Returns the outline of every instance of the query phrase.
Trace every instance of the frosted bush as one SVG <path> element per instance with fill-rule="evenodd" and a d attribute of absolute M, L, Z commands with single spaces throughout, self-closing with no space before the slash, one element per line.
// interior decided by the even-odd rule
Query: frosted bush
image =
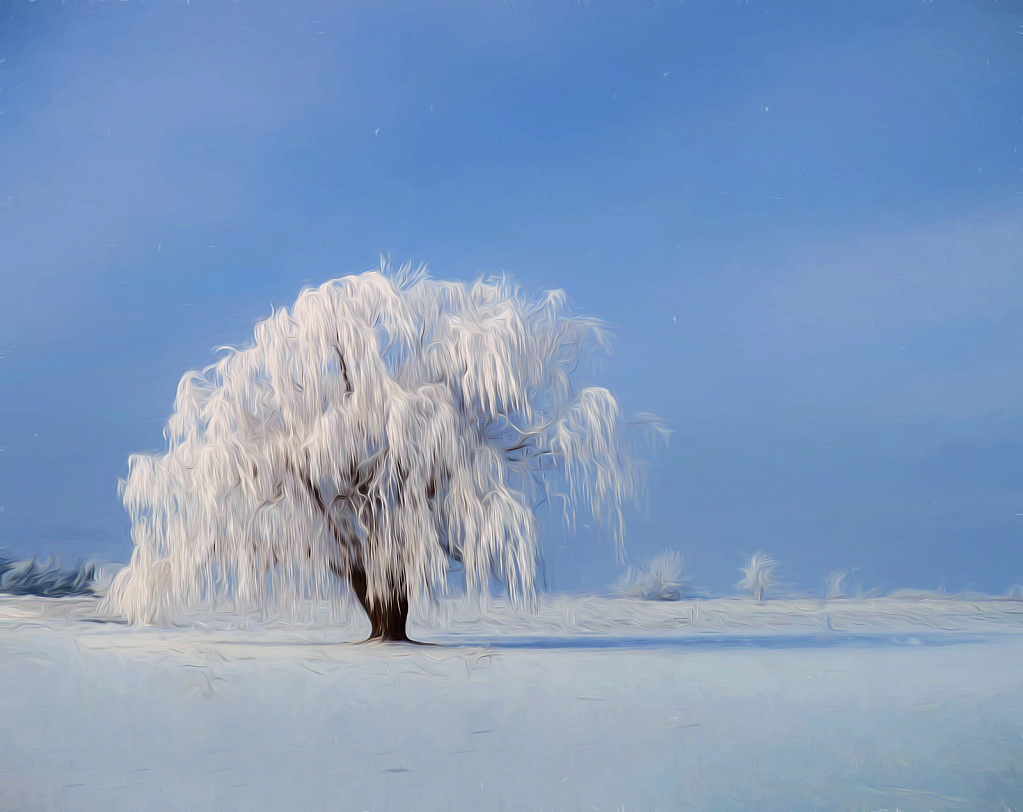
<path fill-rule="evenodd" d="M 680 599 L 687 594 L 688 578 L 683 575 L 684 565 L 684 558 L 679 552 L 665 551 L 653 559 L 648 569 L 636 565 L 629 566 L 616 586 L 616 592 L 624 596 L 646 600 L 671 601 Z"/>

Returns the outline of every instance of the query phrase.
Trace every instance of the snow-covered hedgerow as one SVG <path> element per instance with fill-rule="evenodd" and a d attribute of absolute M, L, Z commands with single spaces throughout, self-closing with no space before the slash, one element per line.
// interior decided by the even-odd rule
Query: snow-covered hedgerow
<path fill-rule="evenodd" d="M 0 593 L 15 595 L 49 597 L 66 597 L 90 595 L 96 594 L 96 588 L 99 577 L 99 571 L 97 565 L 93 563 L 66 564 L 59 561 L 49 559 L 41 561 L 34 557 L 17 560 L 11 558 L 0 556 Z"/>

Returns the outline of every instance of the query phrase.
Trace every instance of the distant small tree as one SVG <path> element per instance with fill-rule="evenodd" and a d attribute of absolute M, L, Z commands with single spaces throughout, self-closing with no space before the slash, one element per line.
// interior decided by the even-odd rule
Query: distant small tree
<path fill-rule="evenodd" d="M 845 583 L 848 577 L 848 572 L 843 570 L 830 573 L 825 580 L 825 598 L 828 599 L 846 597 L 848 593 L 845 588 Z"/>
<path fill-rule="evenodd" d="M 149 622 L 181 608 L 227 598 L 260 604 L 275 598 L 324 597 L 344 582 L 369 617 L 372 639 L 405 640 L 410 601 L 435 595 L 452 565 L 464 568 L 468 590 L 479 593 L 495 578 L 517 599 L 532 596 L 538 554 L 535 506 L 560 499 L 570 523 L 579 505 L 609 529 L 621 549 L 624 505 L 639 494 L 640 471 L 632 461 L 618 403 L 606 388 L 577 387 L 574 376 L 584 355 L 609 345 L 601 322 L 571 313 L 561 291 L 528 296 L 503 277 L 467 284 L 434 280 L 405 266 L 399 273 L 373 272 L 338 279 L 302 293 L 291 311 L 281 309 L 255 327 L 255 343 L 181 379 L 163 453 L 133 455 L 121 492 L 132 519 L 135 548 L 131 562 L 112 583 L 105 605 L 134 621 Z M 655 420 L 641 416 L 632 426 L 657 430 Z"/>
<path fill-rule="evenodd" d="M 1023 600 L 1023 585 L 1019 584 L 1013 584 L 1007 591 L 1004 597 L 1008 600 L 1020 601 Z"/>
<path fill-rule="evenodd" d="M 684 560 L 680 552 L 666 551 L 653 558 L 648 569 L 633 565 L 628 567 L 616 586 L 616 590 L 620 595 L 648 600 L 674 601 L 680 599 L 686 595 L 689 579 L 683 575 Z"/>
<path fill-rule="evenodd" d="M 768 591 L 779 584 L 774 577 L 777 567 L 777 562 L 772 558 L 762 553 L 757 553 L 749 558 L 746 566 L 740 569 L 744 573 L 744 577 L 736 586 L 747 591 L 758 601 L 763 601 Z"/>

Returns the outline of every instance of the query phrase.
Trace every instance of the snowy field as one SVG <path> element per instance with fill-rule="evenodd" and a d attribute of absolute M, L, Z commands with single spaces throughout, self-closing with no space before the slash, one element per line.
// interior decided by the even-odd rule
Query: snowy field
<path fill-rule="evenodd" d="M 1023 602 L 985 599 L 706 600 L 659 603 L 592 597 L 547 597 L 534 615 L 521 617 L 497 605 L 484 612 L 459 605 L 411 625 L 415 635 L 438 646 L 351 645 L 369 627 L 321 620 L 300 625 L 230 619 L 167 631 L 97 621 L 95 598 L 0 597 L 0 810 L 584 810 L 1023 810 Z"/>

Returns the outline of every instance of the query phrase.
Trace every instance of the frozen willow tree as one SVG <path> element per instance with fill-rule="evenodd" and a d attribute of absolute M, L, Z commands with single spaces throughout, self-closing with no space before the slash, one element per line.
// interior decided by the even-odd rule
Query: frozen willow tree
<path fill-rule="evenodd" d="M 573 378 L 584 355 L 607 346 L 608 336 L 599 320 L 572 314 L 560 290 L 530 297 L 503 277 L 467 284 L 434 280 L 407 267 L 395 275 L 384 270 L 346 277 L 302 292 L 291 311 L 283 308 L 256 326 L 253 346 L 230 352 L 215 365 L 182 377 L 162 454 L 132 456 L 121 493 L 132 520 L 135 547 L 131 561 L 112 584 L 105 606 L 135 622 L 152 623 L 190 607 L 222 603 L 265 605 L 271 601 L 323 598 L 345 583 L 371 620 L 371 639 L 405 640 L 409 602 L 437 595 L 452 567 L 464 568 L 468 590 L 485 593 L 492 578 L 506 586 L 513 599 L 532 596 L 538 555 L 536 505 L 558 501 L 570 523 L 578 505 L 607 527 L 621 550 L 623 505 L 637 496 L 640 480 L 617 401 L 606 388 L 578 387 Z M 641 417 L 633 426 L 656 430 L 655 421 Z"/>

